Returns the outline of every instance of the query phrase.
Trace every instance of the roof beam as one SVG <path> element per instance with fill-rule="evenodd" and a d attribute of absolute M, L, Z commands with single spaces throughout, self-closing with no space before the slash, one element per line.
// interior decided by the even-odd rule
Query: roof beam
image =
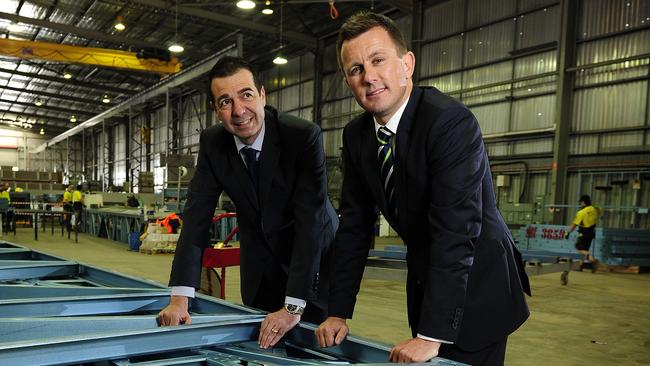
<path fill-rule="evenodd" d="M 91 40 L 98 40 L 111 43 L 135 45 L 141 47 L 146 47 L 161 48 L 161 45 L 157 43 L 147 42 L 140 39 L 130 38 L 121 36 L 117 36 L 101 32 L 80 28 L 75 26 L 26 17 L 8 13 L 0 12 L 0 18 L 11 20 L 11 21 L 24 23 L 50 29 L 68 34 L 75 34 Z"/>
<path fill-rule="evenodd" d="M 398 9 L 399 10 L 408 14 L 412 13 L 413 9 L 413 0 L 382 0 L 383 3 Z"/>
<path fill-rule="evenodd" d="M 178 7 L 178 13 L 202 19 L 210 20 L 231 28 L 239 29 L 256 32 L 265 35 L 279 35 L 279 28 L 277 27 L 259 23 L 246 19 L 238 18 L 214 12 L 205 11 L 204 9 L 200 9 L 188 7 Z M 286 41 L 291 41 L 302 45 L 311 49 L 315 49 L 317 45 L 317 39 L 309 35 L 303 33 L 287 30 L 283 30 L 283 36 Z M 132 0 L 131 2 L 150 7 L 168 10 L 172 10 L 173 6 L 170 2 L 161 0 Z"/>
<path fill-rule="evenodd" d="M 24 113 L 12 111 L 6 111 L 1 113 L 4 116 L 10 114 L 17 116 L 29 117 L 37 119 L 41 119 L 45 121 L 46 123 L 49 121 L 58 122 L 66 124 L 70 124 L 71 122 L 67 119 L 62 118 L 58 117 L 53 117 L 45 115 L 36 114 L 28 113 Z"/>
<path fill-rule="evenodd" d="M 36 106 L 32 103 L 8 100 L 0 98 L 0 103 L 4 103 L 23 106 L 50 110 L 63 113 L 69 113 L 75 115 L 95 115 L 96 113 L 92 111 L 84 110 L 77 110 L 65 108 L 54 106 L 49 106 L 45 104 L 41 106 Z"/>
<path fill-rule="evenodd" d="M 68 80 L 61 77 L 57 77 L 46 75 L 37 74 L 8 69 L 4 68 L 0 68 L 0 73 L 6 73 L 39 79 L 60 83 L 65 84 L 73 85 L 90 89 L 97 90 L 103 93 L 110 92 L 114 93 L 130 95 L 135 93 L 136 91 L 128 89 L 114 87 L 103 85 L 99 85 L 95 83 L 73 80 L 72 79 Z"/>
<path fill-rule="evenodd" d="M 35 90 L 24 89 L 0 85 L 0 89 L 10 90 L 12 91 L 51 98 L 59 99 L 67 101 L 71 101 L 100 106 L 104 104 L 99 100 L 83 98 L 69 95 L 66 95 Z"/>

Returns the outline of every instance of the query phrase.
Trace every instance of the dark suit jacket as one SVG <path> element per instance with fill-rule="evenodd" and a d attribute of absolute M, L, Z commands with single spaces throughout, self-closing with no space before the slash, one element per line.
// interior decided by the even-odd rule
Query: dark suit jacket
<path fill-rule="evenodd" d="M 259 183 L 257 191 L 235 146 L 233 137 L 222 125 L 212 126 L 201 133 L 197 168 L 188 190 L 188 197 L 183 215 L 184 223 L 175 254 L 169 285 L 199 287 L 202 251 L 209 243 L 209 229 L 220 192 L 225 191 L 237 206 L 241 253 L 241 293 L 244 304 L 257 307 L 255 300 L 267 296 L 281 299 L 278 308 L 263 310 L 274 311 L 283 305 L 285 295 L 312 301 L 318 300 L 318 287 L 326 289 L 325 276 L 317 276 L 322 267 L 321 259 L 328 258 L 329 246 L 338 224 L 338 218 L 327 196 L 327 181 L 320 128 L 316 125 L 289 115 L 279 115 L 273 108 L 265 107 L 265 136 L 260 157 Z"/>
<path fill-rule="evenodd" d="M 372 116 L 367 112 L 346 125 L 343 134 L 344 177 L 340 211 L 340 227 L 334 242 L 334 264 L 328 315 L 351 318 L 376 218 L 375 207 L 379 208 L 390 224 L 400 235 L 408 247 L 407 261 L 408 269 L 407 291 L 409 322 L 413 332 L 434 338 L 453 342 L 462 349 L 473 351 L 502 339 L 522 324 L 529 314 L 523 292 L 530 291 L 521 256 L 495 204 L 490 167 L 477 121 L 465 106 L 435 89 L 424 89 L 415 87 L 399 124 L 396 136 L 394 176 L 397 214 L 390 210 L 381 184 L 377 159 L 378 146 Z"/>

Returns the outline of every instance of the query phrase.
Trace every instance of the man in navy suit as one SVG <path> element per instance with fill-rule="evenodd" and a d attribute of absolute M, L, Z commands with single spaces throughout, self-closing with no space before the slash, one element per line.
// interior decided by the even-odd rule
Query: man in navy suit
<path fill-rule="evenodd" d="M 187 201 L 183 215 L 184 225 L 176 250 L 169 283 L 172 288 L 171 304 L 161 311 L 158 318 L 161 325 L 174 325 L 192 322 L 187 306 L 200 282 L 202 250 L 209 244 L 209 229 L 217 201 L 222 191 L 226 192 L 235 204 L 238 218 L 241 251 L 240 255 L 241 293 L 244 304 L 271 312 L 261 324 L 259 339 L 261 348 L 273 346 L 302 319 L 314 323 L 323 321 L 327 313 L 326 291 L 327 287 L 326 264 L 331 243 L 339 220 L 328 198 L 324 155 L 320 128 L 313 123 L 281 113 L 266 105 L 265 91 L 253 67 L 242 58 L 224 57 L 215 64 L 209 75 L 211 102 L 221 124 L 207 128 L 201 133 L 196 172 L 189 186 Z"/>
<path fill-rule="evenodd" d="M 344 173 L 340 211 L 341 224 L 335 237 L 329 301 L 329 318 L 315 331 L 319 344 L 324 347 L 340 343 L 348 333 L 346 322 L 352 315 L 377 217 L 376 206 L 407 245 L 407 291 L 408 317 L 413 337 L 391 349 L 390 360 L 394 362 L 423 362 L 439 355 L 446 358 L 475 365 L 503 365 L 507 337 L 525 321 L 529 314 L 524 295 L 530 291 L 521 256 L 496 206 L 490 169 L 478 122 L 464 105 L 433 88 L 414 87 L 411 77 L 415 66 L 414 54 L 408 51 L 402 33 L 388 17 L 363 11 L 347 20 L 340 30 L 337 48 L 340 66 L 347 84 L 358 102 L 367 111 L 349 123 L 343 131 L 343 157 Z"/>

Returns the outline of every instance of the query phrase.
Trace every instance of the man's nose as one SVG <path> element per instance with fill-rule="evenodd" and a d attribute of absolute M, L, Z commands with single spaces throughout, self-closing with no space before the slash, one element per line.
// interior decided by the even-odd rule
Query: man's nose
<path fill-rule="evenodd" d="M 235 100 L 233 100 L 232 103 L 232 114 L 235 116 L 241 116 L 245 111 L 245 107 L 243 102 Z"/>

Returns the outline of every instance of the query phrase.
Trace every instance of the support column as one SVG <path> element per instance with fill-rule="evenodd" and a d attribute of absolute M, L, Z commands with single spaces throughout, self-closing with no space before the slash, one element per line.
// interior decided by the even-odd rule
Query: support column
<path fill-rule="evenodd" d="M 571 0 L 562 0 L 560 4 L 561 10 L 561 33 L 559 43 L 557 68 L 558 76 L 556 95 L 555 123 L 556 129 L 553 144 L 553 153 L 550 202 L 556 204 L 566 204 L 567 169 L 570 139 L 570 130 L 572 122 L 573 96 L 575 81 L 575 72 L 567 72 L 566 69 L 576 66 L 576 55 L 577 1 Z M 553 224 L 560 224 L 564 222 L 565 211 L 556 212 L 553 215 Z"/>

